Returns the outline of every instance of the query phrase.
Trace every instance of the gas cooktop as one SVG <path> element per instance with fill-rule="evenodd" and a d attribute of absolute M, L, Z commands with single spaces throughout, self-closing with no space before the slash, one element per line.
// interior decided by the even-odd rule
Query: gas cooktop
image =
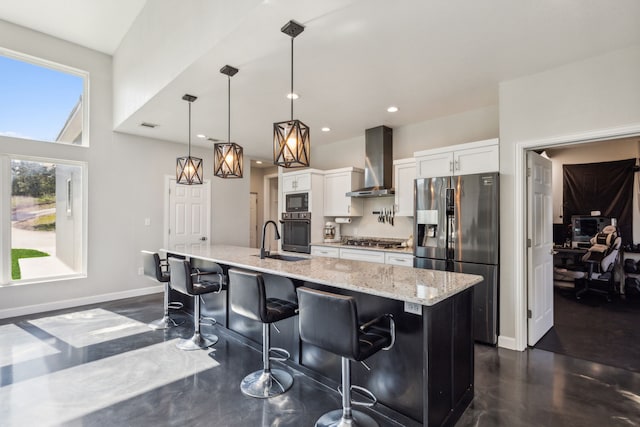
<path fill-rule="evenodd" d="M 349 246 L 369 247 L 382 248 L 388 249 L 389 248 L 399 248 L 403 245 L 401 241 L 387 240 L 382 239 L 364 238 L 358 239 L 354 238 L 350 238 L 343 241 L 342 244 Z"/>

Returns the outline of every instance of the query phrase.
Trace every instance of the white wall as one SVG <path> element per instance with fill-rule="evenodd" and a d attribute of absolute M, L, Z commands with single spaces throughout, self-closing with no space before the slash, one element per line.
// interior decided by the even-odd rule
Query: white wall
<path fill-rule="evenodd" d="M 524 246 L 522 220 L 515 216 L 525 214 L 515 201 L 525 192 L 522 170 L 516 171 L 515 164 L 522 165 L 524 151 L 515 148 L 517 144 L 560 141 L 564 138 L 578 140 L 581 134 L 614 132 L 615 128 L 640 126 L 640 45 L 577 62 L 537 74 L 501 83 L 499 90 L 501 201 L 500 345 L 521 349 L 526 347 Z"/>
<path fill-rule="evenodd" d="M 60 145 L 0 137 L 0 152 L 5 153 L 50 158 L 62 158 L 88 162 L 88 274 L 87 278 L 0 287 L 0 318 L 148 292 L 161 292 L 162 287 L 138 274 L 141 249 L 157 250 L 162 246 L 164 209 L 164 176 L 175 174 L 176 157 L 186 154 L 186 145 L 122 134 L 112 132 L 112 64 L 109 56 L 4 22 L 0 20 L 0 39 L 6 48 L 85 70 L 90 73 L 90 148 Z M 212 180 L 213 220 L 214 242 L 248 244 L 248 230 L 236 230 L 228 224 L 248 224 L 248 197 L 238 198 L 237 194 L 249 194 L 249 178 L 238 180 L 213 179 L 212 151 L 194 147 L 193 154 L 204 158 L 205 176 Z M 151 226 L 144 226 L 144 218 L 150 218 Z"/>

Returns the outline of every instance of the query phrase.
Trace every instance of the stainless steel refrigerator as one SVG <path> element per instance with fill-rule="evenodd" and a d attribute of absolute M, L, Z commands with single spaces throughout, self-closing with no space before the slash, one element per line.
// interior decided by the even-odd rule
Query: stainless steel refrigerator
<path fill-rule="evenodd" d="M 498 323 L 498 302 L 499 222 L 499 173 L 487 173 L 470 175 L 415 179 L 415 193 L 414 267 L 482 275 L 485 280 L 474 287 L 474 338 L 478 341 L 494 345 L 497 343 Z"/>

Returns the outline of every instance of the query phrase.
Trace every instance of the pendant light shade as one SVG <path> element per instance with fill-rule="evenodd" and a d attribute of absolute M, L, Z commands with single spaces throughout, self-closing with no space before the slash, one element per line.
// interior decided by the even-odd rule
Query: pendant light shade
<path fill-rule="evenodd" d="M 214 144 L 214 175 L 221 178 L 243 178 L 243 148 L 239 145 L 231 141 L 230 134 L 231 113 L 230 112 L 230 99 L 231 77 L 235 75 L 239 70 L 229 65 L 225 65 L 219 72 L 228 76 L 228 137 L 226 143 L 218 143 Z"/>
<path fill-rule="evenodd" d="M 176 175 L 177 184 L 192 185 L 203 184 L 203 164 L 201 158 L 193 157 L 191 155 L 191 104 L 198 98 L 195 96 L 186 94 L 181 98 L 188 102 L 188 109 L 189 113 L 188 118 L 189 122 L 188 141 L 188 156 L 177 158 Z"/>
<path fill-rule="evenodd" d="M 293 118 L 293 103 L 294 97 L 291 95 L 291 119 L 286 121 L 274 123 L 273 142 L 274 140 L 274 164 L 285 168 L 306 167 L 310 165 L 310 131 L 309 127 L 299 120 Z M 294 21 L 290 21 L 282 27 L 281 31 L 291 37 L 291 89 L 290 94 L 294 94 L 293 85 L 293 48 L 294 38 L 304 31 L 304 26 Z"/>

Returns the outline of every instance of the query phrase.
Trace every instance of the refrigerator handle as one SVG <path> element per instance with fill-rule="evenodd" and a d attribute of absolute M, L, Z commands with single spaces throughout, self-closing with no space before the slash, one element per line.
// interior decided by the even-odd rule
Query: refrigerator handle
<path fill-rule="evenodd" d="M 454 213 L 455 199 L 455 190 L 452 188 L 447 188 L 446 191 L 446 214 L 451 217 Z"/>

